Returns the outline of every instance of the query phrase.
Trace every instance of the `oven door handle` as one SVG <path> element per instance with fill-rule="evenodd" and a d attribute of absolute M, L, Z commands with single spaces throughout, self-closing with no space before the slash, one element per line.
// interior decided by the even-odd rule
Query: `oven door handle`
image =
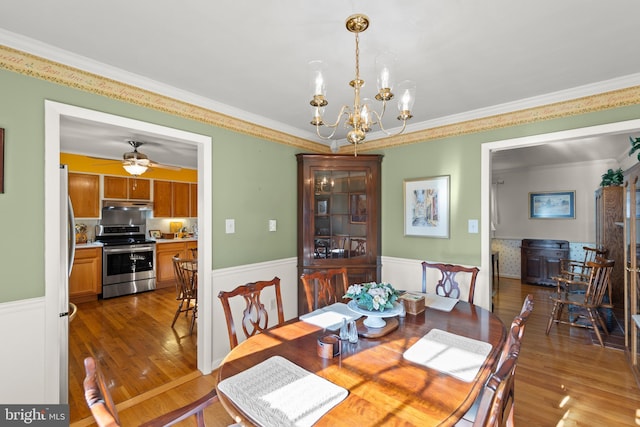
<path fill-rule="evenodd" d="M 136 245 L 135 247 L 117 248 L 112 248 L 104 247 L 104 254 L 126 253 L 143 252 L 153 251 L 155 249 L 155 245 L 143 245 L 145 246 Z"/>

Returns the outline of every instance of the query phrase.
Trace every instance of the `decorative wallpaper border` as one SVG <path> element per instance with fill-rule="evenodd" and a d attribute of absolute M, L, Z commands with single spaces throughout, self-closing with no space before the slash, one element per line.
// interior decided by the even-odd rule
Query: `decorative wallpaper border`
<path fill-rule="evenodd" d="M 330 153 L 328 146 L 245 121 L 205 108 L 107 78 L 5 46 L 0 44 L 0 68 L 81 90 L 193 120 L 256 137 L 300 148 L 314 152 Z M 368 142 L 357 150 L 361 152 L 392 147 L 503 128 L 627 106 L 640 103 L 640 85 L 599 94 L 551 104 L 432 128 Z M 349 153 L 355 151 L 353 146 L 341 147 L 341 152 Z"/>

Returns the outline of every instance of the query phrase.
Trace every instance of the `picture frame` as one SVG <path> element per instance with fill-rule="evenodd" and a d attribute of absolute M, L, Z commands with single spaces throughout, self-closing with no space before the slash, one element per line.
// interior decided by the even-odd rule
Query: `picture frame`
<path fill-rule="evenodd" d="M 158 239 L 162 237 L 162 232 L 159 230 L 149 230 L 149 234 L 151 238 Z"/>
<path fill-rule="evenodd" d="M 327 199 L 318 199 L 320 200 L 316 200 L 316 214 L 319 215 L 327 215 L 329 211 L 329 200 Z"/>
<path fill-rule="evenodd" d="M 404 236 L 412 236 L 438 238 L 449 238 L 450 222 L 450 175 L 404 180 Z"/>
<path fill-rule="evenodd" d="M 554 192 L 529 192 L 529 219 L 575 219 L 575 191 L 558 191 Z"/>
<path fill-rule="evenodd" d="M 4 129 L 0 127 L 0 194 L 4 193 Z"/>
<path fill-rule="evenodd" d="M 365 224 L 367 221 L 367 198 L 366 194 L 356 193 L 358 194 L 350 194 L 349 203 L 349 217 L 350 223 L 357 224 Z"/>

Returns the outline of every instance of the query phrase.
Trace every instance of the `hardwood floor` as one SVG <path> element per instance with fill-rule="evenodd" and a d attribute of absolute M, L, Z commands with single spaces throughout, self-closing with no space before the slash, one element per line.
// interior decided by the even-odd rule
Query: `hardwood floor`
<path fill-rule="evenodd" d="M 188 322 L 182 317 L 177 321 L 175 335 L 169 326 L 176 306 L 172 291 L 161 290 L 150 293 L 93 303 L 96 307 L 81 305 L 79 314 L 72 324 L 70 386 L 71 421 L 77 426 L 93 424 L 85 407 L 81 385 L 83 376 L 82 359 L 92 349 L 100 354 L 107 375 L 114 379 L 113 395 L 119 407 L 123 426 L 133 426 L 198 398 L 215 385 L 215 374 L 204 376 L 195 373 L 195 335 L 188 337 Z M 630 371 L 624 351 L 594 345 L 589 331 L 564 325 L 553 326 L 549 336 L 544 335 L 551 306 L 548 297 L 552 288 L 520 284 L 519 280 L 501 278 L 500 291 L 495 301 L 495 312 L 507 325 L 519 311 L 526 294 L 534 294 L 535 308 L 526 327 L 516 375 L 516 399 L 515 420 L 517 426 L 634 426 L 640 424 L 640 391 Z M 219 403 L 206 411 L 207 425 L 221 426 L 233 423 Z M 78 344 L 81 337 L 89 338 L 94 344 Z M 140 329 L 141 338 L 135 338 L 134 329 Z M 147 393 L 134 398 L 144 388 Z M 90 314 L 93 307 L 99 314 Z M 111 372 L 114 365 L 118 372 Z"/>

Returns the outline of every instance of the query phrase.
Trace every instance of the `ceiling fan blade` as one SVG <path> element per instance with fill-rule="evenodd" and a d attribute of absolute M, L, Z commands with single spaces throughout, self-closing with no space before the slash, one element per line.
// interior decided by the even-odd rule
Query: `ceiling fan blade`
<path fill-rule="evenodd" d="M 183 168 L 179 167 L 170 165 L 166 165 L 153 162 L 149 162 L 149 167 L 154 168 L 158 168 L 176 171 L 179 171 Z"/>

